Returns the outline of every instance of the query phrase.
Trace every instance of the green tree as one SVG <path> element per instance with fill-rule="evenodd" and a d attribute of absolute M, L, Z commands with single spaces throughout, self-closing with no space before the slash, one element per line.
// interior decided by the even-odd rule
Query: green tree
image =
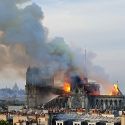
<path fill-rule="evenodd" d="M 7 121 L 1 120 L 0 123 L 0 125 L 10 125 Z"/>

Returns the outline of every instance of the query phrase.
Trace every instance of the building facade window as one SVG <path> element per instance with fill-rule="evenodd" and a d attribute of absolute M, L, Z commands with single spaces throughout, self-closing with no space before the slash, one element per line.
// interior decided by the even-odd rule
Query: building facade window
<path fill-rule="evenodd" d="M 56 125 L 64 125 L 64 122 L 62 121 L 56 121 Z"/>

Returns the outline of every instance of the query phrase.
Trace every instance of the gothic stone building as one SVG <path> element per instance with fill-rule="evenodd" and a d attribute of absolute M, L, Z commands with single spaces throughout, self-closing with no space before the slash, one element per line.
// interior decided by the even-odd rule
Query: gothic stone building
<path fill-rule="evenodd" d="M 85 81 L 86 81 L 82 86 L 78 84 L 75 84 L 70 93 L 64 93 L 58 94 L 58 98 L 57 96 L 53 99 L 49 96 L 48 95 L 52 94 L 53 91 L 51 91 L 54 83 L 53 77 L 50 77 L 49 73 L 48 71 L 41 70 L 37 68 L 30 68 L 30 66 L 27 70 L 26 77 L 26 85 L 27 103 L 28 107 L 36 107 L 41 106 L 44 104 L 46 108 L 58 107 L 61 108 L 61 107 L 66 108 L 83 108 L 88 110 L 91 109 L 99 109 L 104 110 L 108 109 L 115 110 L 120 110 L 124 108 L 125 100 L 124 96 L 121 94 L 115 96 L 107 95 L 100 95 L 100 88 L 98 84 L 92 83 L 88 83 L 86 78 Z"/>

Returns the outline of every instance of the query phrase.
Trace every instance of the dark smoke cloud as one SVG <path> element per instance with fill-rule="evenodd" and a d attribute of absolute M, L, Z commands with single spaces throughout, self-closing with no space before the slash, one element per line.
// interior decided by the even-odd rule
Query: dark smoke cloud
<path fill-rule="evenodd" d="M 48 30 L 47 28 L 43 26 L 42 21 L 44 17 L 44 15 L 40 7 L 36 4 L 31 2 L 31 0 L 1 0 L 0 3 L 0 57 L 0 70 L 4 70 L 6 68 L 10 67 L 16 70 L 20 75 L 24 77 L 25 71 L 28 66 L 37 66 L 50 68 L 50 70 L 53 74 L 56 72 L 64 70 L 66 72 L 68 72 L 85 75 L 85 71 L 87 70 L 87 73 L 89 77 L 96 79 L 96 77 L 101 76 L 106 76 L 104 79 L 107 79 L 107 76 L 104 71 L 99 67 L 93 65 L 92 60 L 95 56 L 96 55 L 92 53 L 88 53 L 87 58 L 87 62 L 86 60 L 87 65 L 84 64 L 85 55 L 79 49 L 77 50 L 72 49 L 68 46 L 63 38 L 59 37 L 54 38 L 51 40 L 48 39 Z M 30 2 L 30 4 L 25 4 L 26 2 Z M 19 6 L 24 6 L 22 7 Z"/>
<path fill-rule="evenodd" d="M 70 54 L 68 45 L 65 42 L 63 38 L 58 37 L 51 40 L 52 41 L 48 40 L 48 29 L 42 25 L 42 20 L 44 17 L 43 13 L 40 7 L 34 3 L 25 6 L 21 8 L 20 9 L 19 5 L 28 1 L 32 2 L 29 0 L 21 0 L 19 1 L 15 0 L 9 1 L 11 0 L 1 0 L 0 5 L 0 11 L 4 13 L 0 13 L 0 44 L 1 52 L 0 56 L 2 60 L 0 64 L 1 64 L 1 68 L 6 66 L 10 66 L 20 71 L 25 68 L 29 65 L 33 66 L 35 65 L 43 67 L 47 66 L 47 67 L 51 68 L 52 72 L 59 69 L 59 68 L 62 69 L 66 70 L 69 66 L 71 63 L 71 54 Z"/>

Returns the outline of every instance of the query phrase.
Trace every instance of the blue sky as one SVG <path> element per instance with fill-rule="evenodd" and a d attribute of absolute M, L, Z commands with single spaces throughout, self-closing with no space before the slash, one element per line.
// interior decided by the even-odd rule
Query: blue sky
<path fill-rule="evenodd" d="M 119 81 L 119 85 L 123 92 L 125 86 L 124 84 L 125 80 L 124 76 L 125 68 L 124 66 L 125 62 L 125 34 L 124 36 L 125 30 L 125 1 L 123 0 L 34 0 L 32 1 L 38 3 L 41 7 L 44 13 L 45 18 L 44 19 L 44 24 L 49 30 L 49 37 L 60 36 L 64 37 L 65 41 L 72 46 L 72 45 L 79 48 L 83 48 L 83 49 L 87 48 L 87 50 L 96 53 L 96 57 L 93 61 L 93 63 L 99 65 L 103 67 L 110 77 L 110 81 L 113 82 Z"/>

